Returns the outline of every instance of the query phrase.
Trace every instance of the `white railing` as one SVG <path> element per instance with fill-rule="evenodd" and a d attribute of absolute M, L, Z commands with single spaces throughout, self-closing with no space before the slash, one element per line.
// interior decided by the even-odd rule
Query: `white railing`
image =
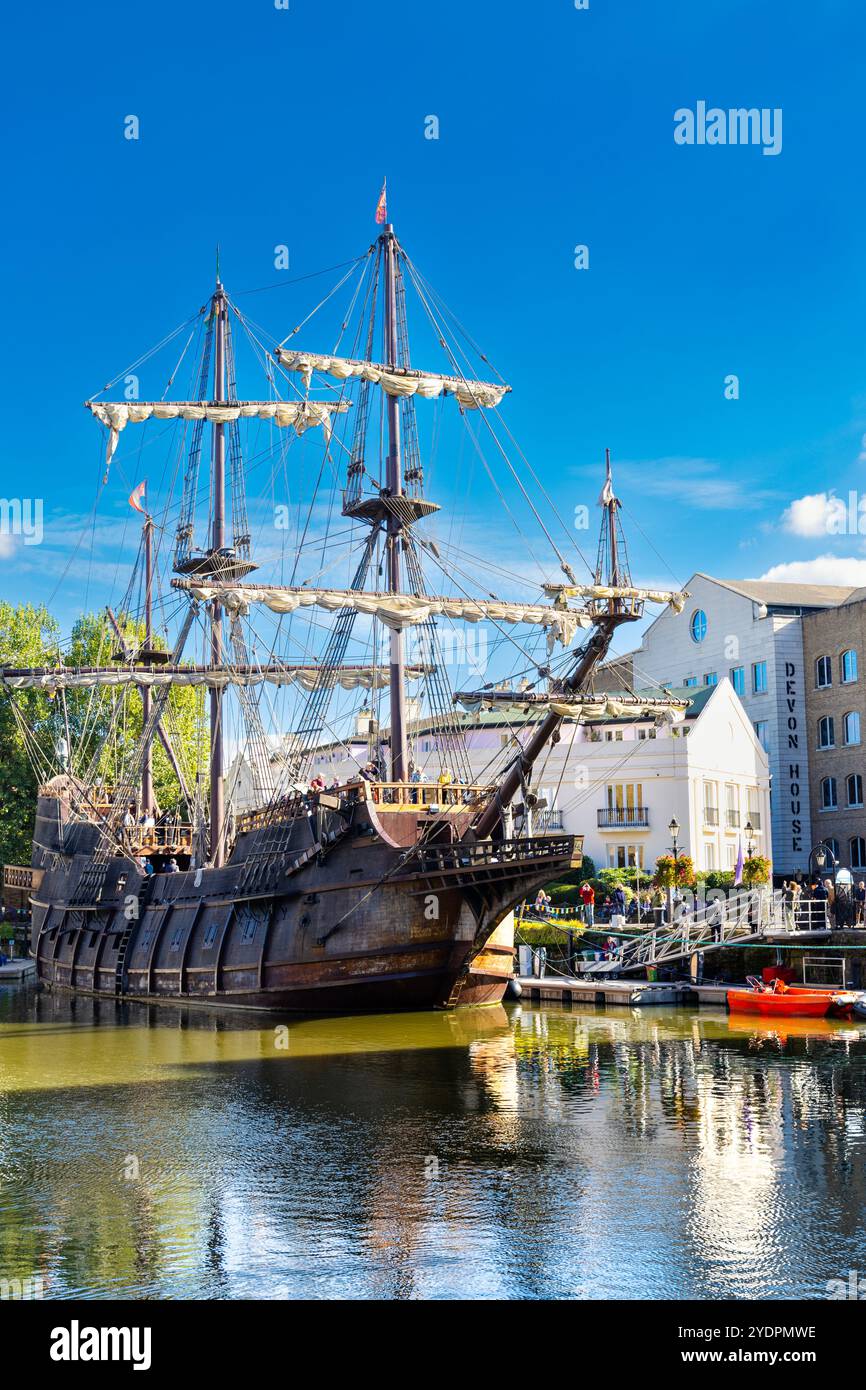
<path fill-rule="evenodd" d="M 730 946 L 771 935 L 808 930 L 827 930 L 826 912 L 810 915 L 809 924 L 805 926 L 799 916 L 786 911 L 782 892 L 767 887 L 744 890 L 727 898 L 719 898 L 671 923 L 665 923 L 624 944 L 605 961 L 587 965 L 583 973 L 606 973 L 668 963 L 688 957 L 697 950 Z M 816 903 L 807 906 L 824 909 L 824 904 Z"/>

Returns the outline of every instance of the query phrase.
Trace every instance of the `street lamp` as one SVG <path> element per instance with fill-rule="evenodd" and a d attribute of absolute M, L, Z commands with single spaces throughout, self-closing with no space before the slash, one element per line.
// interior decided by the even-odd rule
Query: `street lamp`
<path fill-rule="evenodd" d="M 744 829 L 747 839 L 747 859 L 751 861 L 753 851 L 754 827 L 749 819 L 745 824 Z"/>
<path fill-rule="evenodd" d="M 678 838 L 680 830 L 680 825 L 674 814 L 668 824 L 668 828 L 672 843 L 672 850 L 675 868 L 674 871 L 674 879 L 676 879 L 676 867 L 678 859 Z M 669 885 L 667 895 L 667 906 L 668 924 L 673 925 L 673 885 Z"/>
<path fill-rule="evenodd" d="M 680 825 L 675 816 L 673 816 L 670 821 L 668 827 L 672 842 L 673 857 L 676 863 L 678 856 L 678 838 L 680 829 Z"/>
<path fill-rule="evenodd" d="M 834 850 L 828 842 L 821 842 L 810 851 L 808 862 L 808 870 L 810 881 L 813 873 L 812 866 L 814 862 L 817 866 L 819 879 L 829 859 L 832 871 L 833 898 L 835 902 L 837 873 L 839 862 Z"/>

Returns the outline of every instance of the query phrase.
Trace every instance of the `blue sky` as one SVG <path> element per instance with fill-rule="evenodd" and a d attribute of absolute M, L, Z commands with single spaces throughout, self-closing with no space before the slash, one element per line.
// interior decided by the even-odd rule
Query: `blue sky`
<path fill-rule="evenodd" d="M 383 173 L 388 175 L 390 214 L 411 254 L 514 388 L 506 419 L 565 517 L 596 497 L 604 446 L 612 448 L 621 496 L 648 538 L 632 533 L 632 571 L 648 581 L 684 580 L 698 567 L 727 577 L 764 575 L 866 584 L 864 538 L 825 532 L 826 495 L 860 488 L 866 415 L 862 52 L 866 19 L 859 3 L 756 0 L 591 0 L 586 11 L 565 0 L 529 5 L 503 0 L 379 9 L 346 1 L 198 5 L 147 5 L 11 10 L 5 23 L 2 376 L 5 390 L 2 495 L 44 498 L 46 536 L 42 545 L 0 544 L 0 597 L 50 599 L 66 623 L 84 603 L 104 603 L 114 561 L 109 530 L 68 560 L 77 530 L 90 516 L 101 471 L 99 433 L 80 403 L 204 301 L 212 286 L 214 243 L 221 242 L 223 277 L 234 294 L 275 282 L 274 245 L 290 247 L 290 280 L 358 255 L 376 234 L 372 214 Z M 773 158 L 752 146 L 677 146 L 673 112 L 702 100 L 715 107 L 782 108 L 783 149 Z M 327 276 L 243 301 L 280 338 L 306 313 Z M 100 498 L 100 519 L 130 529 L 121 471 Z M 484 532 L 483 504 L 468 495 L 467 529 Z M 140 139 L 123 139 L 126 115 L 139 116 Z M 589 270 L 574 269 L 575 245 L 589 246 Z M 739 377 L 739 400 L 725 400 L 724 380 Z M 439 117 L 439 139 L 424 139 L 427 116 Z"/>

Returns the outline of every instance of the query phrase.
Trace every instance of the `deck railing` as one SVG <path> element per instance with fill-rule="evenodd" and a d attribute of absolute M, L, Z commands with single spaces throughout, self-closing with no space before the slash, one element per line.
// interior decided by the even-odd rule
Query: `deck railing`
<path fill-rule="evenodd" d="M 479 809 L 488 803 L 497 788 L 489 785 L 468 785 L 452 782 L 446 784 L 358 780 L 321 790 L 294 791 L 282 799 L 276 806 L 260 808 L 239 814 L 235 821 L 236 833 L 242 833 L 303 815 L 321 804 L 330 808 L 346 806 L 363 800 L 372 803 L 378 812 L 421 812 L 450 815 Z"/>

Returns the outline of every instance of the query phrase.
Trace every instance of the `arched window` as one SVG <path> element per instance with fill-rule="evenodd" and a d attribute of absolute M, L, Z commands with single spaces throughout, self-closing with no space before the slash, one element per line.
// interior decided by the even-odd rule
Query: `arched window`
<path fill-rule="evenodd" d="M 851 837 L 849 844 L 850 854 L 850 867 L 853 869 L 862 869 L 866 868 L 866 839 L 861 836 Z"/>
<path fill-rule="evenodd" d="M 697 643 L 701 643 L 705 639 L 707 632 L 707 619 L 705 611 L 701 609 L 696 609 L 691 618 L 690 628 L 692 639 Z"/>
<path fill-rule="evenodd" d="M 818 748 L 825 749 L 834 747 L 835 742 L 834 725 L 834 720 L 832 716 L 824 716 L 818 722 Z"/>
<path fill-rule="evenodd" d="M 843 683 L 850 683 L 856 681 L 858 677 L 857 652 L 853 649 L 850 649 L 843 652 L 840 659 L 841 679 Z"/>
<path fill-rule="evenodd" d="M 821 809 L 828 810 L 837 808 L 837 791 L 836 780 L 833 776 L 822 779 L 820 786 L 821 802 Z"/>
<path fill-rule="evenodd" d="M 829 687 L 832 683 L 832 662 L 829 656 L 825 655 L 818 658 L 815 663 L 815 683 L 818 688 Z"/>
<path fill-rule="evenodd" d="M 825 842 L 838 862 L 840 856 L 840 848 L 839 841 L 834 837 L 829 837 Z"/>
<path fill-rule="evenodd" d="M 861 775 L 856 773 L 848 776 L 846 782 L 847 803 L 849 807 L 862 807 L 863 803 L 863 779 Z"/>
<path fill-rule="evenodd" d="M 844 741 L 846 745 L 859 745 L 861 741 L 860 722 L 860 716 L 858 711 L 851 711 L 845 714 L 843 723 L 844 733 Z"/>

